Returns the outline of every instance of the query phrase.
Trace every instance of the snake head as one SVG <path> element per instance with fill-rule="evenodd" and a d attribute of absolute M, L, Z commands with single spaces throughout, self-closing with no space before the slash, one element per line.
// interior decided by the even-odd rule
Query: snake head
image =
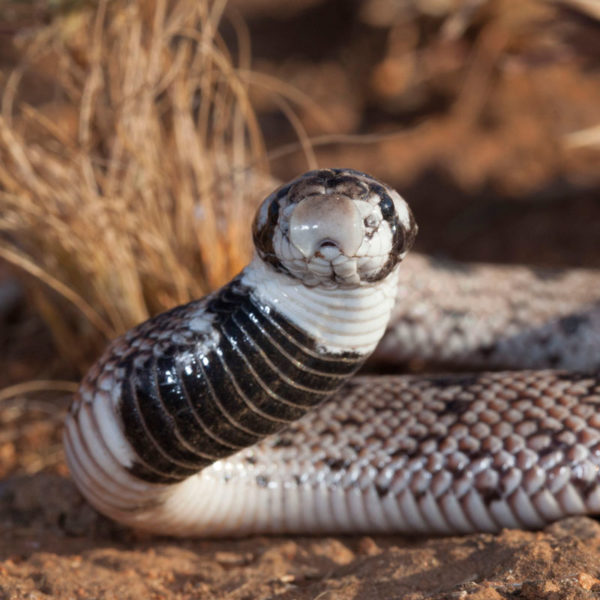
<path fill-rule="evenodd" d="M 322 169 L 308 172 L 276 190 L 264 200 L 255 217 L 253 228 L 253 238 L 258 255 L 264 262 L 310 286 L 339 287 L 352 287 L 382 280 L 389 275 L 404 257 L 413 244 L 418 228 L 408 205 L 394 189 L 366 174 L 349 169 Z"/>

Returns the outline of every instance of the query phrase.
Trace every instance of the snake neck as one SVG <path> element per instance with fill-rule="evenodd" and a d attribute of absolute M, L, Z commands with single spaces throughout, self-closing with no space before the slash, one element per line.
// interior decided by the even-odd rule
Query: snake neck
<path fill-rule="evenodd" d="M 333 355 L 351 354 L 365 359 L 372 353 L 385 331 L 395 301 L 398 276 L 396 271 L 381 281 L 364 286 L 350 288 L 336 287 L 328 288 L 320 286 L 310 287 L 284 273 L 277 272 L 256 257 L 239 277 L 239 282 L 248 289 L 254 301 L 265 312 L 277 315 L 290 326 L 303 332 L 318 351 Z"/>
<path fill-rule="evenodd" d="M 176 308 L 142 324 L 117 341 L 84 382 L 71 414 L 83 423 L 92 444 L 98 431 L 97 447 L 106 443 L 105 453 L 113 454 L 109 448 L 120 448 L 117 459 L 131 476 L 148 483 L 173 484 L 287 426 L 326 399 L 359 369 L 382 335 L 394 301 L 395 276 L 388 277 L 384 282 L 351 289 L 308 288 L 285 274 L 275 273 L 256 259 L 232 282 L 204 300 Z M 72 444 L 78 443 L 77 431 L 72 427 Z"/>

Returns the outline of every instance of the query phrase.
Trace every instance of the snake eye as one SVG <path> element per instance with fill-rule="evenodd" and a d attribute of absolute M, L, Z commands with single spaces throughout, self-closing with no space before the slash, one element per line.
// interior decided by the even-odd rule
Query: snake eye
<path fill-rule="evenodd" d="M 390 220 L 393 216 L 395 210 L 393 202 L 389 196 L 385 195 L 379 202 L 379 206 L 383 219 Z"/>
<path fill-rule="evenodd" d="M 376 215 L 372 214 L 371 214 L 364 219 L 364 223 L 365 227 L 369 228 L 373 228 L 376 227 L 378 219 L 377 219 Z"/>

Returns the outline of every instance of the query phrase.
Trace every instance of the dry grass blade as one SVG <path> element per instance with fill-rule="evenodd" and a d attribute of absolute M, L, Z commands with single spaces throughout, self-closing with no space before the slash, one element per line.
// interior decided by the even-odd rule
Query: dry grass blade
<path fill-rule="evenodd" d="M 72 394 L 76 392 L 78 387 L 77 383 L 69 381 L 49 380 L 35 380 L 6 387 L 0 390 L 0 403 L 8 399 L 23 395 L 27 395 L 33 392 L 37 392 L 58 391 Z"/>
<path fill-rule="evenodd" d="M 600 124 L 592 127 L 577 131 L 564 136 L 564 142 L 568 148 L 600 147 Z"/>
<path fill-rule="evenodd" d="M 270 186 L 263 139 L 247 94 L 247 42 L 243 39 L 240 74 L 217 32 L 225 1 L 146 0 L 134 3 L 111 3 L 105 0 L 96 6 L 65 15 L 23 42 L 23 61 L 6 81 L 0 120 L 0 256 L 28 274 L 42 313 L 50 321 L 63 320 L 68 324 L 49 323 L 69 361 L 84 368 L 110 338 L 159 311 L 199 296 L 225 282 L 246 264 L 251 246 L 247 229 L 256 202 Z M 48 106 L 29 103 L 22 87 L 43 72 L 59 117 L 49 117 Z"/>

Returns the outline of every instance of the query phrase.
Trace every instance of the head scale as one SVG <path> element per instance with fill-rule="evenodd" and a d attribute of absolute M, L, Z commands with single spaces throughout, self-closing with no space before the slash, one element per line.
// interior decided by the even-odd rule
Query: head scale
<path fill-rule="evenodd" d="M 395 190 L 366 174 L 349 169 L 323 169 L 309 172 L 281 187 L 264 200 L 255 217 L 253 228 L 253 237 L 257 253 L 262 260 L 280 272 L 284 272 L 310 286 L 339 287 L 353 287 L 384 279 L 404 257 L 413 244 L 418 228 L 407 204 Z"/>

